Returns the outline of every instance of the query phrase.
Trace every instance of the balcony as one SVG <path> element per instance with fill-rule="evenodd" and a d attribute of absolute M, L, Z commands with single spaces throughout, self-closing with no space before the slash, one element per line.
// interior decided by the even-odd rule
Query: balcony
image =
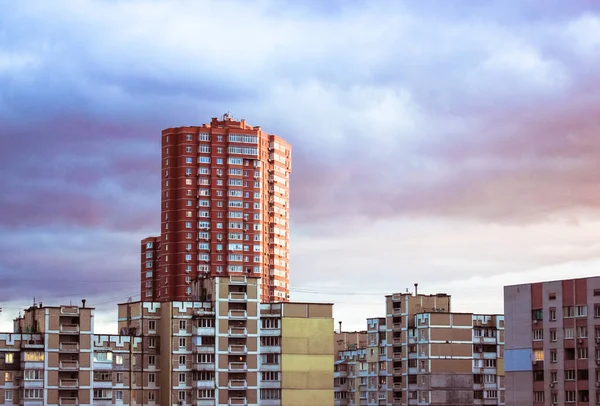
<path fill-rule="evenodd" d="M 229 301 L 232 302 L 246 302 L 247 300 L 247 294 L 244 292 L 230 292 L 229 295 Z"/>
<path fill-rule="evenodd" d="M 260 366 L 260 370 L 263 371 L 280 371 L 281 368 L 279 364 L 263 364 Z M 348 372 L 344 371 L 345 374 L 348 374 L 346 373 Z"/>
<path fill-rule="evenodd" d="M 245 310 L 229 310 L 229 318 L 232 319 L 246 319 L 247 317 L 247 311 Z"/>
<path fill-rule="evenodd" d="M 60 343 L 60 348 L 61 352 L 79 352 L 79 343 L 73 342 L 62 342 L 64 343 Z"/>
<path fill-rule="evenodd" d="M 396 316 L 399 315 L 401 315 L 402 311 L 403 310 L 399 307 L 395 308 L 393 308 L 392 314 Z"/>
<path fill-rule="evenodd" d="M 393 359 L 396 360 L 401 360 L 402 358 L 402 353 L 400 352 L 395 352 L 397 353 L 393 353 Z"/>
<path fill-rule="evenodd" d="M 196 334 L 200 336 L 214 336 L 215 334 L 215 328 L 213 327 L 200 327 L 196 328 Z"/>
<path fill-rule="evenodd" d="M 402 327 L 401 323 L 393 323 L 392 328 L 394 330 L 400 330 Z"/>
<path fill-rule="evenodd" d="M 261 346 L 260 349 L 260 353 L 265 354 L 281 353 L 281 347 L 279 346 Z"/>
<path fill-rule="evenodd" d="M 211 345 L 212 346 L 208 346 L 208 345 L 206 346 L 197 346 L 196 348 L 196 352 L 201 354 L 214 353 L 215 353 L 215 347 Z"/>
<path fill-rule="evenodd" d="M 229 330 L 228 335 L 231 337 L 246 337 L 247 335 L 247 329 L 244 327 L 230 327 Z"/>
<path fill-rule="evenodd" d="M 71 316 L 75 316 L 79 315 L 79 308 L 76 306 L 61 306 L 60 310 L 61 314 L 62 315 Z"/>
<path fill-rule="evenodd" d="M 197 399 L 194 404 L 197 406 L 214 406 L 215 404 L 215 400 L 213 399 Z"/>
<path fill-rule="evenodd" d="M 393 338 L 393 344 L 396 345 L 402 345 L 403 341 L 402 338 Z"/>
<path fill-rule="evenodd" d="M 230 406 L 237 405 L 247 405 L 247 399 L 244 397 L 233 397 L 229 399 L 229 404 Z"/>
<path fill-rule="evenodd" d="M 213 363 L 194 363 L 192 368 L 198 371 L 214 371 L 215 369 L 215 364 Z"/>
<path fill-rule="evenodd" d="M 78 388 L 78 380 L 76 379 L 61 379 L 59 383 L 59 388 L 71 389 L 72 388 Z"/>
<path fill-rule="evenodd" d="M 61 333 L 70 334 L 78 334 L 80 329 L 79 326 L 80 325 L 72 324 L 60 324 L 60 331 Z"/>
<path fill-rule="evenodd" d="M 230 345 L 229 348 L 229 353 L 232 354 L 246 354 L 247 352 L 247 347 L 244 345 Z"/>
<path fill-rule="evenodd" d="M 393 370 L 393 374 L 396 375 L 401 375 L 403 371 L 402 372 L 402 368 L 394 368 Z"/>
<path fill-rule="evenodd" d="M 247 384 L 246 380 L 230 380 L 228 386 L 229 389 L 232 390 L 243 390 L 247 388 Z"/>
<path fill-rule="evenodd" d="M 263 406 L 280 406 L 281 404 L 281 399 L 260 399 L 260 405 Z"/>
<path fill-rule="evenodd" d="M 37 380 L 30 380 L 27 379 L 23 380 L 23 388 L 28 389 L 41 389 L 44 387 L 44 383 L 43 379 Z"/>
<path fill-rule="evenodd" d="M 93 399 L 93 406 L 112 406 L 112 399 Z"/>
<path fill-rule="evenodd" d="M 279 381 L 261 381 L 260 386 L 261 388 L 268 389 L 274 389 L 281 388 L 281 382 Z"/>
<path fill-rule="evenodd" d="M 211 380 L 212 381 L 197 381 L 196 385 L 197 389 L 214 389 L 215 387 L 215 382 Z"/>
<path fill-rule="evenodd" d="M 92 385 L 94 389 L 111 389 L 113 388 L 113 384 L 112 380 L 108 380 L 106 381 L 93 381 L 93 385 Z"/>
<path fill-rule="evenodd" d="M 278 328 L 269 328 L 265 329 L 261 329 L 260 331 L 260 335 L 263 336 L 281 336 L 281 330 Z"/>
<path fill-rule="evenodd" d="M 78 405 L 78 398 L 74 397 L 61 397 L 59 400 L 59 405 Z"/>
<path fill-rule="evenodd" d="M 247 283 L 247 281 L 246 276 L 238 275 L 231 275 L 229 278 L 229 284 L 232 285 L 246 285 Z"/>
<path fill-rule="evenodd" d="M 74 360 L 68 360 L 64 361 L 60 361 L 59 365 L 59 369 L 62 370 L 76 370 L 79 368 L 79 364 L 78 361 Z"/>
<path fill-rule="evenodd" d="M 247 370 L 247 366 L 245 362 L 230 362 L 229 365 L 229 371 L 236 371 L 234 372 L 241 371 L 245 371 Z"/>

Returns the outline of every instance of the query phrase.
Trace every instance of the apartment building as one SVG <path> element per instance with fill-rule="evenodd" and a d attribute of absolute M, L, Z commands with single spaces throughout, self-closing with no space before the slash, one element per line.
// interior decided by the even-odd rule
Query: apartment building
<path fill-rule="evenodd" d="M 480 315 L 469 313 L 450 312 L 450 296 L 445 294 L 424 295 L 416 293 L 399 293 L 386 296 L 386 317 L 367 319 L 367 342 L 364 348 L 351 351 L 338 351 L 335 369 L 335 391 L 336 405 L 471 405 L 504 405 L 504 318 L 500 315 Z"/>
<path fill-rule="evenodd" d="M 141 299 L 147 301 L 193 301 L 191 282 L 205 275 L 220 276 L 248 274 L 262 278 L 260 297 L 262 302 L 287 301 L 289 297 L 289 177 L 291 169 L 291 146 L 280 137 L 264 132 L 260 126 L 251 126 L 242 119 L 238 121 L 227 113 L 220 118 L 213 118 L 210 123 L 199 126 L 169 128 L 162 131 L 161 219 L 161 237 L 148 237 L 142 241 L 141 276 Z"/>
<path fill-rule="evenodd" d="M 333 405 L 333 378 L 334 348 L 332 305 L 309 303 L 260 303 L 260 278 L 241 275 L 231 275 L 226 277 L 206 278 L 200 288 L 201 301 L 159 302 L 135 302 L 119 304 L 118 313 L 119 335 L 94 335 L 92 323 L 93 310 L 84 306 L 34 307 L 26 310 L 23 317 L 15 321 L 15 333 L 0 334 L 0 404 L 32 406 L 36 405 L 213 405 L 255 405 L 270 406 Z"/>
<path fill-rule="evenodd" d="M 334 336 L 335 340 L 335 353 L 337 354 L 339 351 L 352 350 L 360 348 L 365 348 L 367 339 L 367 331 L 344 332 L 342 331 L 335 332 Z"/>
<path fill-rule="evenodd" d="M 585 405 L 600 404 L 600 277 L 552 281 L 509 286 L 504 287 L 504 300 L 506 323 L 506 390 L 507 406 L 536 405 L 566 405 L 570 404 Z"/>

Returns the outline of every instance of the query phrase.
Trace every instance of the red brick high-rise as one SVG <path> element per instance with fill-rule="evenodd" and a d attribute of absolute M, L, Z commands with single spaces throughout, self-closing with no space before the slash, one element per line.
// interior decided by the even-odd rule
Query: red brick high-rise
<path fill-rule="evenodd" d="M 260 126 L 250 126 L 243 120 L 237 121 L 226 113 L 221 119 L 213 118 L 210 123 L 201 126 L 170 128 L 162 131 L 161 219 L 161 236 L 142 239 L 141 254 L 141 300 L 170 301 L 193 300 L 192 283 L 195 279 L 206 275 L 251 274 L 262 278 L 261 301 L 287 301 L 289 290 L 289 178 L 291 167 L 291 146 L 278 136 L 265 133 Z"/>

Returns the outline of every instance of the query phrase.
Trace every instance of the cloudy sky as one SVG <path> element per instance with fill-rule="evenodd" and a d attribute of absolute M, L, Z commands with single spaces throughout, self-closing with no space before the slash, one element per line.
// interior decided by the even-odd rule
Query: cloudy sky
<path fill-rule="evenodd" d="M 383 294 L 404 291 L 418 281 L 420 292 L 453 294 L 455 311 L 502 312 L 503 284 L 597 274 L 600 267 L 600 8 L 595 1 L 352 1 L 348 0 L 180 1 L 0 0 L 0 307 L 0 328 L 9 330 L 12 317 L 35 299 L 52 305 L 85 299 L 98 308 L 97 331 L 115 332 L 116 303 L 139 297 L 139 239 L 159 232 L 160 183 L 159 178 L 160 131 L 165 127 L 202 124 L 227 111 L 290 141 L 294 147 L 292 186 L 292 300 L 336 302 L 335 315 L 348 330 L 364 328 L 364 318 L 384 315 Z"/>

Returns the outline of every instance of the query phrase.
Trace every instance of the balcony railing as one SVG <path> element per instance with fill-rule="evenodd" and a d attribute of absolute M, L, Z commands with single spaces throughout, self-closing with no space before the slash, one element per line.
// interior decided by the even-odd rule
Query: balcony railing
<path fill-rule="evenodd" d="M 229 336 L 236 337 L 245 337 L 247 334 L 247 330 L 246 328 L 238 327 L 233 327 L 229 329 Z"/>
<path fill-rule="evenodd" d="M 59 399 L 59 403 L 61 406 L 64 405 L 78 405 L 78 398 L 74 397 L 62 397 Z"/>
<path fill-rule="evenodd" d="M 75 324 L 61 324 L 60 327 L 60 332 L 63 333 L 78 333 L 79 331 L 79 326 Z"/>
<path fill-rule="evenodd" d="M 246 354 L 247 352 L 247 347 L 244 345 L 230 345 L 229 348 L 229 353 L 232 354 Z"/>
<path fill-rule="evenodd" d="M 229 295 L 229 301 L 236 302 L 243 302 L 247 301 L 247 294 L 244 292 L 230 292 Z"/>
<path fill-rule="evenodd" d="M 59 368 L 65 370 L 75 370 L 79 368 L 79 364 L 78 361 L 74 360 L 68 360 L 66 361 L 60 361 Z"/>
<path fill-rule="evenodd" d="M 78 386 L 78 380 L 76 379 L 61 379 L 59 385 L 60 388 L 77 388 Z"/>
<path fill-rule="evenodd" d="M 78 352 L 79 350 L 79 345 L 78 343 L 64 342 L 62 343 L 60 343 L 60 350 L 64 352 Z"/>
<path fill-rule="evenodd" d="M 229 370 L 232 371 L 245 371 L 247 368 L 247 366 L 245 362 L 230 362 L 229 365 Z"/>
<path fill-rule="evenodd" d="M 214 371 L 215 369 L 215 364 L 213 363 L 194 363 L 193 366 L 194 369 L 198 371 Z"/>
<path fill-rule="evenodd" d="M 229 389 L 234 390 L 241 390 L 247 388 L 247 382 L 244 380 L 230 380 L 229 383 Z"/>
<path fill-rule="evenodd" d="M 247 318 L 247 314 L 246 310 L 229 310 L 229 318 L 232 319 L 243 319 Z"/>
<path fill-rule="evenodd" d="M 397 307 L 399 308 L 393 308 L 393 310 L 392 314 L 395 315 L 400 315 L 402 312 L 401 308 Z"/>
<path fill-rule="evenodd" d="M 79 315 L 79 308 L 76 306 L 61 306 L 60 311 L 62 315 Z"/>
<path fill-rule="evenodd" d="M 234 405 L 247 405 L 247 399 L 244 397 L 234 397 L 229 399 L 229 405 L 233 406 Z"/>

